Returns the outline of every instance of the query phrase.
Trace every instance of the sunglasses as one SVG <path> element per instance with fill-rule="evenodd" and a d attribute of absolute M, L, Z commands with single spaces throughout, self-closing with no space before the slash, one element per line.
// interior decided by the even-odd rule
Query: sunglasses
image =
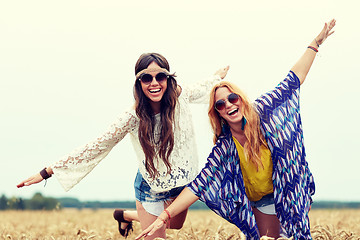
<path fill-rule="evenodd" d="M 224 109 L 226 104 L 225 100 L 219 99 L 221 100 L 216 101 L 215 104 L 215 109 L 218 111 L 220 111 Z M 233 93 L 232 93 L 227 96 L 228 103 L 229 101 L 231 104 L 235 104 L 239 99 L 239 96 L 237 94 Z"/>
<path fill-rule="evenodd" d="M 141 75 L 139 79 L 142 83 L 147 85 L 151 83 L 152 82 L 154 77 L 150 74 L 144 74 L 142 75 Z M 155 79 L 159 83 L 164 81 L 167 80 L 168 76 L 168 75 L 163 72 L 160 72 L 156 74 Z"/>

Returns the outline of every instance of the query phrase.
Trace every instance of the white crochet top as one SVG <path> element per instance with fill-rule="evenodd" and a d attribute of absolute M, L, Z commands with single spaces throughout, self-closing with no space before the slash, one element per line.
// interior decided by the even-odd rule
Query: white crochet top
<path fill-rule="evenodd" d="M 174 134 L 174 147 L 169 160 L 172 168 L 170 175 L 167 173 L 167 169 L 164 163 L 158 158 L 154 159 L 154 164 L 160 175 L 153 181 L 145 168 L 145 157 L 138 138 L 138 128 L 139 120 L 133 108 L 121 114 L 105 133 L 99 137 L 62 158 L 57 162 L 50 166 L 61 185 L 67 191 L 83 179 L 100 161 L 106 157 L 113 147 L 125 137 L 130 132 L 131 140 L 137 156 L 140 172 L 153 191 L 158 192 L 162 192 L 167 191 L 175 187 L 179 187 L 187 184 L 197 176 L 198 172 L 198 160 L 194 134 L 192 118 L 189 106 L 189 103 L 208 103 L 208 94 L 214 84 L 220 81 L 220 76 L 214 75 L 212 79 L 183 88 L 178 100 L 175 111 Z M 160 114 L 155 116 L 157 127 L 160 120 Z"/>

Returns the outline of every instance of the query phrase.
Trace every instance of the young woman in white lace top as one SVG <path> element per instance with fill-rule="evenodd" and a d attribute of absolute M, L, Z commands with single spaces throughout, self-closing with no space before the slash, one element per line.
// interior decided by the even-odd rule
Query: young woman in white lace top
<path fill-rule="evenodd" d="M 135 67 L 136 80 L 134 86 L 135 107 L 122 113 L 104 134 L 93 141 L 77 149 L 43 170 L 17 185 L 19 187 L 27 186 L 38 183 L 54 174 L 63 187 L 67 191 L 83 179 L 100 161 L 106 157 L 113 147 L 129 133 L 138 158 L 139 170 L 134 184 L 135 190 L 137 211 L 114 210 L 114 218 L 118 221 L 120 234 L 126 237 L 132 228 L 132 221 L 140 221 L 143 230 L 148 227 L 165 208 L 169 204 L 173 201 L 185 186 L 195 178 L 198 172 L 198 162 L 192 121 L 189 103 L 201 102 L 214 84 L 226 76 L 229 67 L 219 69 L 211 79 L 197 84 L 188 88 L 178 86 L 174 74 L 171 74 L 168 62 L 162 55 L 155 53 L 148 53 L 140 56 Z M 187 209 L 168 224 L 168 228 L 181 228 L 186 217 Z M 146 239 L 152 239 L 156 237 L 166 238 L 165 227 L 155 235 Z"/>

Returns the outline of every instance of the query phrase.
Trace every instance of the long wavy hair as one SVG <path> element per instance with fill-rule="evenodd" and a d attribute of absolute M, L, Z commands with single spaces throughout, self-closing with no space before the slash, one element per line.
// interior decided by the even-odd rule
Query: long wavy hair
<path fill-rule="evenodd" d="M 173 125 L 176 105 L 178 97 L 177 91 L 177 83 L 175 79 L 175 75 L 169 75 L 167 82 L 167 88 L 161 100 L 160 106 L 160 116 L 161 120 L 160 125 L 160 136 L 157 142 L 154 137 L 155 131 L 155 116 L 150 104 L 150 100 L 143 93 L 140 81 L 136 80 L 134 86 L 135 109 L 136 113 L 140 120 L 139 123 L 139 130 L 138 135 L 141 146 L 145 155 L 145 166 L 152 179 L 154 179 L 160 175 L 154 165 L 154 161 L 157 154 L 167 167 L 168 174 L 171 172 L 171 166 L 169 158 L 174 146 L 174 138 Z M 164 68 L 170 71 L 170 67 L 168 61 L 161 55 L 157 53 L 145 53 L 140 56 L 135 66 L 135 75 L 139 72 L 146 68 L 153 62 L 157 63 L 162 68 Z"/>
<path fill-rule="evenodd" d="M 244 128 L 244 133 L 247 141 L 245 143 L 244 148 L 246 159 L 255 165 L 259 170 L 259 166 L 262 166 L 260 147 L 263 145 L 268 146 L 263 135 L 260 130 L 260 121 L 258 113 L 255 110 L 252 103 L 249 100 L 245 93 L 240 90 L 235 84 L 228 82 L 224 81 L 214 86 L 210 94 L 210 102 L 208 112 L 210 123 L 214 133 L 214 143 L 216 142 L 222 133 L 222 125 L 227 123 L 225 119 L 223 119 L 215 108 L 215 94 L 217 89 L 225 87 L 229 89 L 229 91 L 238 95 L 241 102 L 239 110 L 246 119 L 246 124 Z"/>

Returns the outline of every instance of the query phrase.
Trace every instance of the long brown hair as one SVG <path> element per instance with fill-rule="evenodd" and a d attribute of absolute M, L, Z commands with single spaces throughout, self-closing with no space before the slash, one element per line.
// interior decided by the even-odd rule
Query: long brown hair
<path fill-rule="evenodd" d="M 177 84 L 174 75 L 169 75 L 167 82 L 167 88 L 161 100 L 160 121 L 160 128 L 161 126 L 159 141 L 155 142 L 154 134 L 155 128 L 155 120 L 154 113 L 150 105 L 150 101 L 145 95 L 142 90 L 140 81 L 135 81 L 134 89 L 135 105 L 136 113 L 140 120 L 139 123 L 139 130 L 138 135 L 141 146 L 145 155 L 145 168 L 153 179 L 159 175 L 159 174 L 154 164 L 154 160 L 157 154 L 167 167 L 168 173 L 171 173 L 171 166 L 169 158 L 174 146 L 174 138 L 173 125 L 176 105 L 178 97 L 176 90 L 177 88 Z M 145 69 L 153 62 L 157 63 L 162 68 L 164 68 L 170 71 L 170 67 L 167 60 L 161 55 L 157 53 L 145 53 L 140 56 L 135 66 L 135 75 L 144 69 Z"/>
<path fill-rule="evenodd" d="M 214 107 L 215 103 L 215 94 L 217 89 L 224 87 L 228 88 L 230 92 L 237 94 L 240 98 L 241 103 L 240 110 L 242 114 L 246 119 L 246 124 L 244 128 L 244 133 L 247 141 L 245 143 L 244 148 L 246 159 L 252 163 L 258 168 L 262 166 L 260 149 L 261 145 L 267 146 L 265 139 L 260 130 L 260 121 L 258 113 L 255 110 L 252 103 L 251 103 L 246 95 L 234 84 L 229 82 L 224 81 L 214 86 L 210 94 L 210 102 L 208 112 L 210 123 L 214 133 L 214 143 L 216 142 L 222 133 L 222 124 L 227 124 Z"/>

